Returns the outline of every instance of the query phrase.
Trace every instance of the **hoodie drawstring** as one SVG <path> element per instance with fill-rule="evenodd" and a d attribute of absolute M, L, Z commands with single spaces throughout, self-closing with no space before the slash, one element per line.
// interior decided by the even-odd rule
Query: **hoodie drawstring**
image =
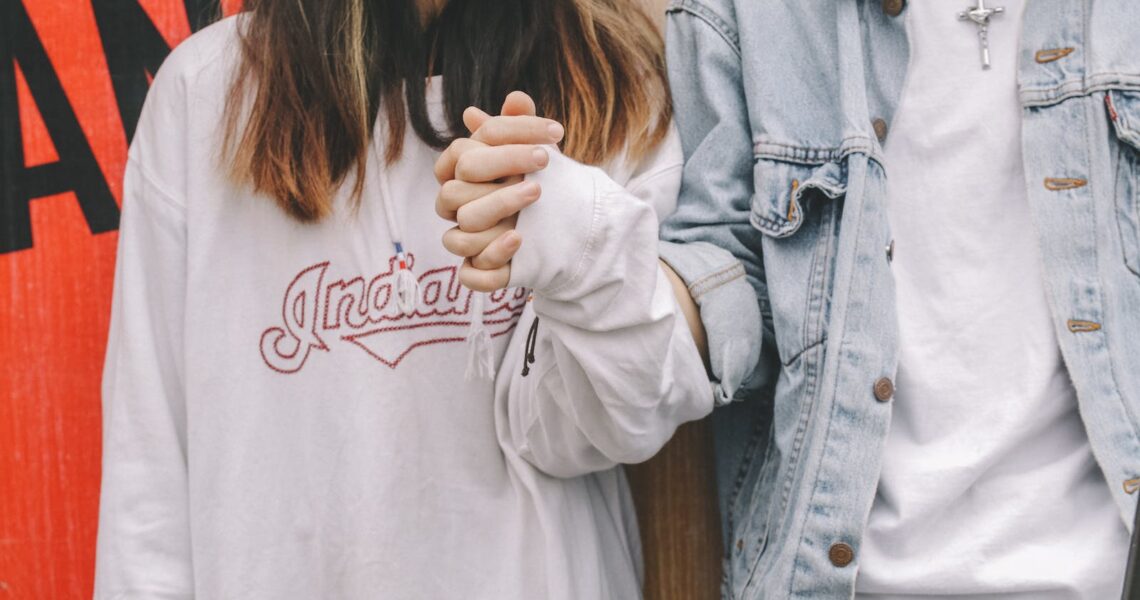
<path fill-rule="evenodd" d="M 397 306 L 406 317 L 416 313 L 420 297 L 420 287 L 418 279 L 412 271 L 412 264 L 404 249 L 401 223 L 396 216 L 386 165 L 379 164 L 377 169 L 380 198 L 388 228 L 394 247 L 398 270 L 396 274 L 395 291 Z M 465 375 L 467 380 L 480 379 L 491 380 L 494 374 L 494 355 L 490 335 L 485 326 L 484 317 L 485 293 L 471 291 L 470 312 L 471 320 L 466 338 L 467 354 L 467 367 Z M 374 149 L 378 159 L 383 154 L 377 145 Z M 373 140 L 383 139 L 377 131 Z"/>
<path fill-rule="evenodd" d="M 491 338 L 484 321 L 484 309 L 486 294 L 472 290 L 471 295 L 470 310 L 471 320 L 466 338 L 467 352 L 467 365 L 465 376 L 466 380 L 483 379 L 491 379 L 494 373 L 494 357 Z"/>

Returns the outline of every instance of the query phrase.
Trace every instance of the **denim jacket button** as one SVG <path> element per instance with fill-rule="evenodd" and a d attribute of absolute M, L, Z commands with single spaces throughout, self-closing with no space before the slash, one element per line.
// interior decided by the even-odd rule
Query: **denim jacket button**
<path fill-rule="evenodd" d="M 896 17 L 901 14 L 906 4 L 905 0 L 883 0 L 882 5 L 882 9 L 885 14 L 892 17 Z"/>
<path fill-rule="evenodd" d="M 854 559 L 854 551 L 852 547 L 845 543 L 834 543 L 829 550 L 829 560 L 835 566 L 841 568 L 845 567 L 852 563 Z"/>
<path fill-rule="evenodd" d="M 883 376 L 876 381 L 873 387 L 873 391 L 876 399 L 881 402 L 887 402 L 893 397 L 894 391 L 894 385 L 891 379 Z"/>
<path fill-rule="evenodd" d="M 877 139 L 882 142 L 886 139 L 888 132 L 888 126 L 885 120 L 881 118 L 877 118 L 872 121 L 873 130 Z"/>

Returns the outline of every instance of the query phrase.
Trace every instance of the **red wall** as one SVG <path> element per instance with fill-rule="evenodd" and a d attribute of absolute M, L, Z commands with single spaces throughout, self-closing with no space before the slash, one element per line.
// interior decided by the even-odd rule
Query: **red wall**
<path fill-rule="evenodd" d="M 0 217 L 0 598 L 51 599 L 91 598 L 100 469 L 100 380 L 110 305 L 118 211 L 128 140 L 151 74 L 172 46 L 206 22 L 212 3 L 200 0 L 0 0 Z"/>
<path fill-rule="evenodd" d="M 172 47 L 215 14 L 217 0 L 0 0 L 0 598 L 63 600 L 91 597 L 100 469 L 100 380 L 110 305 L 119 199 L 128 141 L 150 77 Z M 649 598 L 694 600 L 718 596 L 720 542 L 711 475 L 711 443 L 706 423 L 686 426 L 661 456 L 638 468 L 632 475 L 646 544 L 647 594 Z"/>

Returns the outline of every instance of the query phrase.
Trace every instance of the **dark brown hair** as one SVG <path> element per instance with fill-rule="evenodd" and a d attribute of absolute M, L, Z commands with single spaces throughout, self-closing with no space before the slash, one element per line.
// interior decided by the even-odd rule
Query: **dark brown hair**
<path fill-rule="evenodd" d="M 450 0 L 438 16 L 422 19 L 415 0 L 246 0 L 242 26 L 242 60 L 228 98 L 225 143 L 232 177 L 277 200 L 284 210 L 301 221 L 318 221 L 331 211 L 333 193 L 349 173 L 363 174 L 376 123 L 383 108 L 387 134 L 385 156 L 389 163 L 400 157 L 407 122 L 424 142 L 439 149 L 464 133 L 462 110 L 473 104 L 495 115 L 508 92 L 519 89 L 533 96 L 540 114 L 565 124 L 564 152 L 582 162 L 598 164 L 625 152 L 632 161 L 643 157 L 663 139 L 671 117 L 660 34 L 637 0 Z M 426 77 L 442 73 L 446 128 L 438 132 L 430 121 L 425 96 Z M 356 177 L 353 198 L 359 199 L 364 177 Z"/>

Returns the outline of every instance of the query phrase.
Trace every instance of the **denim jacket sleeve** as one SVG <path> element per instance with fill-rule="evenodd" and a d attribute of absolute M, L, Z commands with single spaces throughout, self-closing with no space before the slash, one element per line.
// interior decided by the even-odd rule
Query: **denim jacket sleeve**
<path fill-rule="evenodd" d="M 681 136 L 686 159 L 677 211 L 662 225 L 661 258 L 683 278 L 699 308 L 708 341 L 711 374 L 718 404 L 728 403 L 768 384 L 777 372 L 761 355 L 774 351 L 771 319 L 761 253 L 760 234 L 748 221 L 753 190 L 751 132 L 743 87 L 740 50 L 731 5 L 714 7 L 711 2 L 675 0 L 670 4 L 667 34 L 667 54 L 669 75 L 675 106 L 675 117 Z"/>

